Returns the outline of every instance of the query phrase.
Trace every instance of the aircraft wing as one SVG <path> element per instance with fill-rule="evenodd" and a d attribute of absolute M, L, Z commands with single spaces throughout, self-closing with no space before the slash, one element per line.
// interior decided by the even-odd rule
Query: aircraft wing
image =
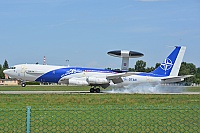
<path fill-rule="evenodd" d="M 59 82 L 62 83 L 68 84 L 81 85 L 99 86 L 101 86 L 103 88 L 107 88 L 110 84 L 110 80 L 115 84 L 123 82 L 122 77 L 125 77 L 138 74 L 138 72 L 127 72 L 125 73 L 120 73 L 107 75 L 105 79 L 105 77 L 98 77 L 98 75 L 95 75 L 87 77 L 80 78 L 70 77 L 62 77 Z"/>
<path fill-rule="evenodd" d="M 125 77 L 138 74 L 138 72 L 127 72 L 125 73 L 120 73 L 112 75 L 107 75 L 106 79 L 111 80 L 112 80 L 112 81 L 114 84 L 121 83 L 123 82 L 122 77 Z"/>
<path fill-rule="evenodd" d="M 180 82 L 184 80 L 186 78 L 194 76 L 192 75 L 186 75 L 182 76 L 170 77 L 161 79 L 162 82 L 170 83 L 173 82 Z"/>

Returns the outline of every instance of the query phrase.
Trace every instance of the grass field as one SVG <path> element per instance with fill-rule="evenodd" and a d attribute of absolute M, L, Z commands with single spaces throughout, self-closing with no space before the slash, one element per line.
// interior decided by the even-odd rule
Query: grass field
<path fill-rule="evenodd" d="M 36 85 L 28 85 L 25 87 L 21 87 L 20 85 L 18 86 L 0 86 L 0 91 L 89 91 L 90 89 L 90 87 L 88 86 L 60 86 L 62 85 L 54 86 L 49 86 L 45 85 L 47 86 L 43 85 L 44 86 Z"/>
<path fill-rule="evenodd" d="M 24 132 L 26 129 L 26 106 L 31 106 L 31 131 L 34 132 L 194 132 L 199 133 L 200 129 L 199 125 L 200 121 L 200 95 L 178 95 L 142 94 L 67 94 L 58 94 L 20 95 L 10 95 L 0 94 L 0 132 Z M 18 86 L 12 87 L 4 86 L 0 86 L 0 90 L 68 90 L 72 91 L 77 90 L 89 91 L 89 87 L 46 86 L 28 86 L 25 88 Z M 199 92 L 200 88 L 198 87 L 187 88 L 187 91 Z"/>
<path fill-rule="evenodd" d="M 0 86 L 0 91 L 36 91 L 34 90 L 39 91 L 89 91 L 90 89 L 90 87 L 88 86 L 61 86 L 63 85 L 52 86 L 42 85 L 44 86 L 36 85 L 28 85 L 25 87 L 21 87 L 20 85 L 18 86 Z M 184 87 L 186 88 L 182 91 L 195 92 L 200 92 L 200 86 L 198 87 L 193 87 L 187 86 L 189 87 Z M 108 90 L 113 89 L 110 87 L 105 90 Z M 103 88 L 102 90 L 104 90 Z"/>
<path fill-rule="evenodd" d="M 199 106 L 200 104 L 200 95 L 165 95 L 143 94 L 93 94 L 77 94 L 73 95 L 69 94 L 60 95 L 56 94 L 43 94 L 41 95 L 0 95 L 0 107 L 8 107 L 20 108 L 24 106 L 32 106 L 36 107 L 45 106 L 59 106 L 63 107 L 68 106 L 74 106 L 85 105 L 89 106 L 104 105 L 129 105 L 134 106 L 132 105 L 139 106 Z"/>
<path fill-rule="evenodd" d="M 1 93 L 0 98 L 0 107 L 10 106 L 14 107 L 27 106 L 62 106 L 71 105 L 75 106 L 82 105 L 147 105 L 151 105 L 155 106 L 159 105 L 168 106 L 196 105 L 200 105 L 200 95 L 157 95 L 151 94 L 147 95 L 139 94 L 98 94 L 93 95 L 89 94 L 79 94 L 73 95 L 69 94 L 59 95 L 54 94 L 44 95 L 2 95 Z M 38 90 L 38 91 L 45 90 L 52 90 L 79 91 L 88 91 L 90 87 L 84 86 L 85 87 L 69 86 L 28 86 L 24 88 L 20 86 L 0 86 L 0 91 L 3 90 L 8 90 L 12 91 L 20 90 L 18 91 L 27 90 L 33 90 L 31 91 Z M 185 90 L 192 92 L 200 92 L 200 87 L 189 87 Z"/>

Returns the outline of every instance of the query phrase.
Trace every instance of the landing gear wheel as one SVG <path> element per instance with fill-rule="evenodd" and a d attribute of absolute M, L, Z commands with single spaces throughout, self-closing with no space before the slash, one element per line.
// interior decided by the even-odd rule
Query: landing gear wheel
<path fill-rule="evenodd" d="M 90 93 L 94 93 L 95 89 L 93 88 L 91 88 L 90 91 Z"/>
<path fill-rule="evenodd" d="M 100 93 L 100 89 L 98 88 L 96 88 L 96 93 Z"/>
<path fill-rule="evenodd" d="M 21 86 L 24 87 L 26 86 L 26 83 L 22 83 Z"/>

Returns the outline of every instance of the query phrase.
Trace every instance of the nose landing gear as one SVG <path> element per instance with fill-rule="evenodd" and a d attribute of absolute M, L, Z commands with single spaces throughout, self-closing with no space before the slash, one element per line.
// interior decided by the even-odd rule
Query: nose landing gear
<path fill-rule="evenodd" d="M 22 82 L 21 85 L 22 87 L 26 87 L 26 83 L 24 82 Z"/>

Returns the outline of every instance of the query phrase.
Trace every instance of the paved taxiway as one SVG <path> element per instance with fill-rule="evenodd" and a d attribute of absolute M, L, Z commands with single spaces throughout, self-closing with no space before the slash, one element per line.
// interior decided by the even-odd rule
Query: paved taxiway
<path fill-rule="evenodd" d="M 172 93 L 118 93 L 106 91 L 104 91 L 100 93 L 91 93 L 88 91 L 0 91 L 0 94 L 192 94 L 196 95 L 195 94 L 199 95 L 200 93 L 200 92 L 188 92 Z"/>

